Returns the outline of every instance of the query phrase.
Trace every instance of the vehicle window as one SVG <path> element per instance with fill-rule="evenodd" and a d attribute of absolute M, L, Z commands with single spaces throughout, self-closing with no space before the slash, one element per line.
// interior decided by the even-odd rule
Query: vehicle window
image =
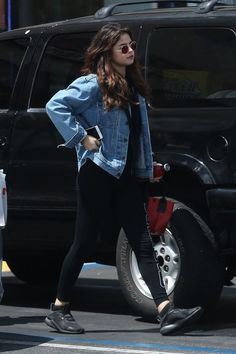
<path fill-rule="evenodd" d="M 8 109 L 9 107 L 11 97 L 14 87 L 17 75 L 23 59 L 25 53 L 28 45 L 29 39 L 13 39 L 11 40 L 6 40 L 0 41 L 0 109 Z"/>
<path fill-rule="evenodd" d="M 57 91 L 66 87 L 74 80 L 81 75 L 80 70 L 83 64 L 83 55 L 91 40 L 93 33 L 87 33 L 83 34 L 75 34 L 57 35 L 50 40 L 43 55 L 35 81 L 31 98 L 31 107 L 38 108 L 44 107 L 48 101 Z"/>
<path fill-rule="evenodd" d="M 158 29 L 151 33 L 148 40 L 146 60 L 147 60 L 147 79 L 150 85 L 152 91 L 151 100 L 151 105 L 156 108 L 165 107 L 201 107 L 224 106 L 236 106 L 236 42 L 235 33 L 229 29 L 211 28 L 185 28 L 175 29 L 170 28 L 166 29 Z"/>

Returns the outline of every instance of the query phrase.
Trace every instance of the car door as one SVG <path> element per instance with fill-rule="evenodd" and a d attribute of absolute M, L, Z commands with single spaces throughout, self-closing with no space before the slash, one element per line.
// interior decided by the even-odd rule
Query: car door
<path fill-rule="evenodd" d="M 185 20 L 185 27 L 180 20 L 167 20 L 143 25 L 142 41 L 147 43 L 143 52 L 147 80 L 151 88 L 151 94 L 149 112 L 153 148 L 159 160 L 186 168 L 187 165 L 190 170 L 195 172 L 204 184 L 227 183 L 232 183 L 235 179 L 234 175 L 235 163 L 233 158 L 230 162 L 230 151 L 235 153 L 235 149 L 233 136 L 236 128 L 235 118 L 236 96 L 236 86 L 235 82 L 236 70 L 235 60 L 236 50 L 236 36 L 234 30 L 226 26 L 207 26 L 207 20 L 200 25 L 197 17 L 193 20 Z"/>
<path fill-rule="evenodd" d="M 17 91 L 17 78 L 19 74 L 19 70 L 22 64 L 26 54 L 30 40 L 30 38 L 14 37 L 12 38 L 4 34 L 0 37 L 0 168 L 7 172 L 8 166 L 8 157 L 10 142 L 10 133 L 16 112 L 16 109 L 14 105 L 13 98 Z"/>
<path fill-rule="evenodd" d="M 46 33 L 43 34 L 36 48 L 32 62 L 35 71 L 30 74 L 27 80 L 32 89 L 27 98 L 26 106 L 19 109 L 15 117 L 12 133 L 9 168 L 11 192 L 11 199 L 15 212 L 14 223 L 21 232 L 21 238 L 20 243 L 31 252 L 38 250 L 49 251 L 56 240 L 59 247 L 64 250 L 73 235 L 74 220 L 76 204 L 76 187 L 77 165 L 75 149 L 57 148 L 64 141 L 46 114 L 45 106 L 48 100 L 59 90 L 64 88 L 80 75 L 80 69 L 83 62 L 84 48 L 88 46 L 92 33 L 56 33 L 52 31 L 50 35 Z M 13 234 L 14 242 L 18 242 Z"/>

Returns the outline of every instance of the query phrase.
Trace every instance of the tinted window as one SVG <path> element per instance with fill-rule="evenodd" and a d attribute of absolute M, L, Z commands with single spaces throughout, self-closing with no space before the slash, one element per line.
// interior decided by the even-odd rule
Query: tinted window
<path fill-rule="evenodd" d="M 31 107 L 44 107 L 47 102 L 57 91 L 66 87 L 74 80 L 81 75 L 80 70 L 83 64 L 83 55 L 90 42 L 91 38 L 93 34 L 71 34 L 67 35 L 59 35 L 54 37 L 48 44 L 44 53 L 36 78 L 31 100 Z"/>
<path fill-rule="evenodd" d="M 195 29 L 188 28 L 180 29 L 172 29 L 158 29 L 151 34 L 148 41 L 147 54 L 147 78 L 152 90 L 152 97 L 151 104 L 155 107 L 200 107 L 223 106 L 236 106 L 236 47 L 235 34 L 232 30 L 216 28 L 212 29 L 203 28 Z"/>
<path fill-rule="evenodd" d="M 15 84 L 16 78 L 28 44 L 28 39 L 17 39 L 13 40 L 5 40 L 0 42 L 0 109 L 8 109 L 13 89 Z"/>

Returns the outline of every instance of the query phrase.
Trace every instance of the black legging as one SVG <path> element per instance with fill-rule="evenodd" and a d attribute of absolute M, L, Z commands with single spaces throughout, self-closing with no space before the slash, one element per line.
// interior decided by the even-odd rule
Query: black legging
<path fill-rule="evenodd" d="M 106 172 L 89 160 L 81 168 L 78 178 L 78 207 L 75 232 L 75 239 L 63 263 L 62 269 L 58 286 L 57 298 L 62 301 L 66 302 L 70 299 L 72 289 L 86 259 L 95 252 L 97 234 L 108 216 L 111 209 L 112 209 L 124 230 L 127 238 L 136 256 L 140 272 L 150 291 L 157 306 L 163 301 L 168 299 L 163 283 L 160 269 L 155 261 L 153 248 L 148 230 L 144 199 L 139 183 L 133 177 L 126 173 L 119 179 L 117 179 Z"/>

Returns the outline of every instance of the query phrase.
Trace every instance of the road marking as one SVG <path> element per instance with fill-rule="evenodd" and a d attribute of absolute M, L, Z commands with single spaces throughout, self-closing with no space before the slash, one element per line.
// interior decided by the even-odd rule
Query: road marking
<path fill-rule="evenodd" d="M 3 344 L 11 344 L 25 346 L 31 346 L 46 347 L 55 348 L 66 349 L 70 349 L 84 351 L 102 352 L 102 353 L 106 352 L 113 353 L 119 353 L 124 354 L 122 353 L 133 354 L 176 354 L 176 352 L 156 351 L 143 350 L 127 349 L 123 348 L 117 349 L 119 348 L 105 347 L 84 346 L 78 345 L 61 344 L 57 343 L 45 343 L 31 342 L 25 341 L 5 340 L 1 340 L 0 338 L 0 342 Z"/>
<path fill-rule="evenodd" d="M 99 264 L 95 263 L 86 263 L 85 265 L 84 263 L 83 270 L 89 270 L 99 268 L 106 267 L 106 265 Z M 2 263 L 2 271 L 5 272 L 11 272 L 11 271 L 6 262 L 4 260 Z"/>
<path fill-rule="evenodd" d="M 104 353 L 108 352 L 111 354 L 116 353 L 123 354 L 127 353 L 128 354 L 182 354 L 193 353 L 204 354 L 208 353 L 213 354 L 236 354 L 236 351 L 232 349 L 221 348 L 191 347 L 183 349 L 178 346 L 173 346 L 173 352 L 159 349 L 151 350 L 144 349 L 146 350 L 139 349 L 123 348 L 118 348 L 105 346 L 105 347 L 100 346 L 96 347 L 97 346 L 81 345 L 70 344 L 52 343 L 45 343 L 30 341 L 6 340 L 0 338 L 0 344 L 6 344 L 24 346 L 56 348 L 60 349 L 71 350 L 79 350 L 83 352 L 89 351 L 94 353 L 95 352 L 99 352 Z M 168 348 L 170 350 L 172 349 Z"/>
<path fill-rule="evenodd" d="M 112 266 L 107 266 L 102 264 L 94 263 L 96 262 L 92 262 L 90 263 L 85 263 L 83 266 L 82 270 L 93 270 L 99 268 L 105 268 L 110 267 Z"/>
<path fill-rule="evenodd" d="M 129 349 L 119 348 L 121 349 L 109 347 L 102 347 L 84 346 L 72 345 L 56 344 L 44 343 L 41 345 L 40 343 L 40 346 L 53 347 L 64 349 L 72 349 L 86 351 L 93 351 L 100 352 L 105 353 L 103 352 L 115 353 L 119 353 L 124 354 L 122 353 L 135 354 L 173 354 L 173 352 L 166 352 L 141 350 Z"/>
<path fill-rule="evenodd" d="M 2 264 L 2 271 L 5 272 L 10 272 L 10 269 L 5 261 L 3 261 Z"/>

